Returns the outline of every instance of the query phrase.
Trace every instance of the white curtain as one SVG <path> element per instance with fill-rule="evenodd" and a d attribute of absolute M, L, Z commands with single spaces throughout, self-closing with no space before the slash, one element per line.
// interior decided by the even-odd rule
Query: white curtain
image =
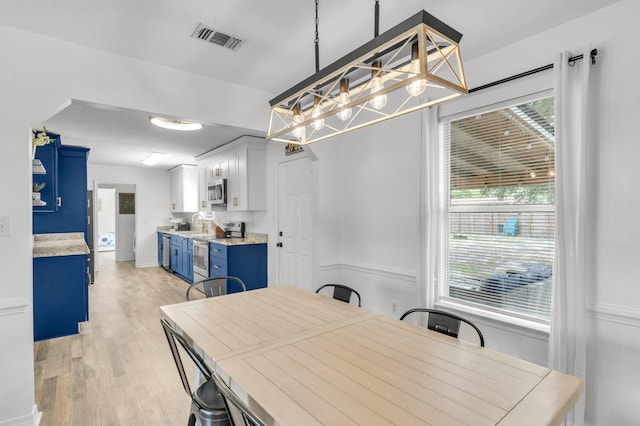
<path fill-rule="evenodd" d="M 421 306 L 433 307 L 437 288 L 438 257 L 437 253 L 438 247 L 439 227 L 444 225 L 439 217 L 440 211 L 439 205 L 441 196 L 440 188 L 442 184 L 438 116 L 438 105 L 421 110 L 421 135 L 422 149 L 421 156 L 422 160 L 421 181 L 421 236 L 420 251 L 421 259 L 426 259 L 426 262 L 418 262 L 420 266 L 418 281 L 419 294 Z"/>
<path fill-rule="evenodd" d="M 561 52 L 556 55 L 554 65 L 555 128 L 556 144 L 556 252 L 553 276 L 553 305 L 549 346 L 549 368 L 579 377 L 584 381 L 586 376 L 586 291 L 593 276 L 593 235 L 595 210 L 594 205 L 595 190 L 594 181 L 595 168 L 593 162 L 594 121 L 591 113 L 590 72 L 591 68 L 590 47 L 586 47 L 580 52 Z M 584 425 L 585 408 L 584 393 L 566 420 L 566 425 Z M 579 53 L 584 54 L 584 60 L 569 64 L 569 58 Z"/>

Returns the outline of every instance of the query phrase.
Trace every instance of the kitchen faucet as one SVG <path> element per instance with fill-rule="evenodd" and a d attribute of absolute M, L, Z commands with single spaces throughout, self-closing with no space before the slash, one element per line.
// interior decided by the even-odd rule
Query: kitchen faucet
<path fill-rule="evenodd" d="M 191 220 L 191 228 L 193 228 L 193 224 L 194 220 L 198 215 L 200 218 L 199 222 L 200 228 L 200 232 L 203 233 L 204 233 L 204 218 L 202 214 L 198 212 L 194 214 L 193 213 Z"/>

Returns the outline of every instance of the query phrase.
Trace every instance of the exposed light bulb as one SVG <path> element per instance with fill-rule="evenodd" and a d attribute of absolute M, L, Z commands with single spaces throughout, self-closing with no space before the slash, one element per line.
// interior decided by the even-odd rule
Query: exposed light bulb
<path fill-rule="evenodd" d="M 314 94 L 314 108 L 311 117 L 316 118 L 323 114 L 323 109 L 321 103 L 321 98 L 319 94 Z M 312 128 L 317 131 L 321 130 L 324 126 L 325 122 L 324 118 L 314 120 L 311 124 Z"/>
<path fill-rule="evenodd" d="M 352 113 L 352 108 L 344 108 L 344 106 L 350 102 L 349 92 L 349 88 L 348 79 L 342 79 L 340 82 L 340 93 L 338 97 L 338 106 L 339 110 L 336 115 L 340 120 L 345 121 L 351 117 Z"/>
<path fill-rule="evenodd" d="M 412 58 L 411 62 L 409 66 L 409 78 L 414 77 L 420 73 L 420 62 L 418 56 L 418 44 L 417 42 L 412 45 Z M 412 96 L 416 97 L 423 93 L 427 87 L 427 83 L 426 79 L 420 79 L 406 86 L 405 87 L 406 91 Z"/>
<path fill-rule="evenodd" d="M 548 175 L 552 177 L 556 176 L 555 175 L 555 170 L 552 169 L 548 171 Z"/>
<path fill-rule="evenodd" d="M 371 94 L 379 93 L 384 87 L 383 82 L 381 76 L 381 64 L 379 61 L 375 61 L 372 63 L 372 67 Z M 381 109 L 386 105 L 387 101 L 387 94 L 382 94 L 374 97 L 370 102 L 371 106 L 376 109 Z"/>
<path fill-rule="evenodd" d="M 304 119 L 299 104 L 296 104 L 293 109 L 293 121 L 296 125 L 292 131 L 293 136 L 302 141 L 305 139 L 306 134 L 306 130 L 304 125 L 299 125 Z"/>
<path fill-rule="evenodd" d="M 530 172 L 530 177 L 532 178 L 536 178 L 537 174 L 536 176 L 536 173 L 533 171 Z"/>

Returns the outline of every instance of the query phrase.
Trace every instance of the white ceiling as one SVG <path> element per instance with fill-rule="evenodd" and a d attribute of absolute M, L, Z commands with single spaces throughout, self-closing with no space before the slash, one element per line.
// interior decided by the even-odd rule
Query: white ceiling
<path fill-rule="evenodd" d="M 93 164 L 105 164 L 138 167 L 144 167 L 141 162 L 152 152 L 159 152 L 169 154 L 153 168 L 169 169 L 179 164 L 195 164 L 194 157 L 233 140 L 243 135 L 265 136 L 257 132 L 241 128 L 221 125 L 205 125 L 202 129 L 195 131 L 177 131 L 160 128 L 150 123 L 149 118 L 154 113 L 122 108 L 117 108 L 75 100 L 60 112 L 45 122 L 46 129 L 63 134 L 62 142 L 66 145 L 79 145 L 91 148 L 89 160 Z"/>
<path fill-rule="evenodd" d="M 314 0 L 108 0 L 21 0 L 1 2 L 0 24 L 15 27 L 226 81 L 264 90 L 276 95 L 314 73 Z M 618 1 L 614 0 L 539 0 L 535 1 L 479 0 L 381 0 L 380 5 L 380 33 L 385 31 L 423 8 L 463 34 L 461 49 L 464 59 L 468 60 Z M 139 165 L 140 153 L 149 149 L 171 151 L 179 161 L 168 160 L 162 167 L 181 162 L 213 147 L 202 135 L 210 130 L 212 137 L 221 129 L 207 129 L 199 136 L 173 134 L 173 142 L 151 127 L 132 122 L 135 111 L 105 109 L 84 103 L 72 103 L 68 109 L 55 116 L 48 125 L 64 131 L 63 143 L 72 144 L 72 139 L 97 141 L 101 139 L 110 140 L 108 148 L 99 145 L 91 146 L 90 162 L 108 164 Z M 373 37 L 374 0 L 319 0 L 320 67 L 333 62 Z M 247 41 L 236 52 L 190 37 L 199 22 Z M 232 139 L 245 133 L 243 129 L 223 128 Z M 117 132 L 121 146 L 115 145 L 113 132 Z M 106 121 L 120 125 L 98 126 Z M 117 156 L 112 152 L 120 148 Z"/>

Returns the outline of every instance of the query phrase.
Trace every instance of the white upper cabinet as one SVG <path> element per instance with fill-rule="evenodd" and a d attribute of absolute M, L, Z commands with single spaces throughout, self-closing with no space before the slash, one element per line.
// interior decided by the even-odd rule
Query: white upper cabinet
<path fill-rule="evenodd" d="M 199 192 L 199 198 L 198 211 L 210 211 L 211 208 L 208 202 L 208 191 L 207 191 L 209 179 L 210 169 L 208 163 L 204 164 L 198 164 L 199 186 L 198 184 Z"/>
<path fill-rule="evenodd" d="M 197 165 L 180 165 L 170 170 L 170 206 L 171 212 L 195 212 L 199 211 L 199 178 Z"/>
<path fill-rule="evenodd" d="M 200 170 L 200 211 L 212 209 L 207 200 L 207 188 L 212 180 L 226 179 L 227 193 L 226 197 L 227 203 L 225 208 L 229 211 L 241 211 L 266 210 L 267 206 L 266 193 L 266 139 L 249 136 L 244 136 L 233 141 L 198 158 L 198 163 Z"/>
<path fill-rule="evenodd" d="M 266 187 L 266 143 L 264 139 L 249 137 L 244 137 L 245 140 L 235 149 L 229 164 L 229 178 L 227 186 L 228 190 L 227 203 L 227 209 L 230 211 L 248 211 L 267 210 Z"/>

